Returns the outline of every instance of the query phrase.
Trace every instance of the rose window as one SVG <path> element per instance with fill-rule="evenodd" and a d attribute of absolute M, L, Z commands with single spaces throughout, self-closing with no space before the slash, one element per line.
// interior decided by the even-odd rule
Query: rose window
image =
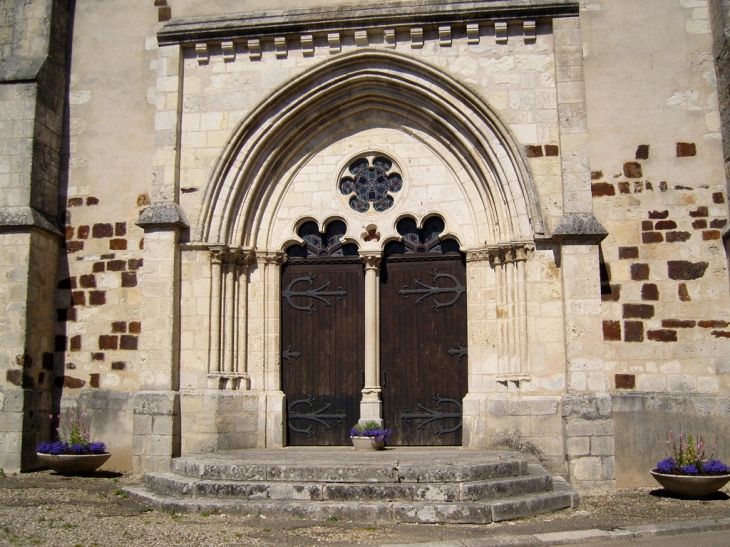
<path fill-rule="evenodd" d="M 338 186 L 343 195 L 350 196 L 349 203 L 350 207 L 357 212 L 366 213 L 371 208 L 378 212 L 382 212 L 391 208 L 395 202 L 392 194 L 397 193 L 402 189 L 403 183 L 401 175 L 394 170 L 392 161 L 383 157 L 376 157 L 371 163 L 368 159 L 362 158 L 354 161 L 349 168 L 350 176 L 343 177 Z"/>

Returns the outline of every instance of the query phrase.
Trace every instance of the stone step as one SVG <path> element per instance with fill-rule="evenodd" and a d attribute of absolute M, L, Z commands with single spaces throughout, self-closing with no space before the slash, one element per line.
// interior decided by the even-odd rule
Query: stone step
<path fill-rule="evenodd" d="M 127 487 L 125 491 L 136 500 L 161 511 L 170 512 L 203 512 L 233 514 L 256 515 L 279 518 L 297 518 L 315 520 L 337 519 L 346 521 L 378 523 L 391 522 L 436 523 L 442 522 L 482 524 L 525 517 L 571 507 L 578 501 L 577 494 L 563 479 L 555 478 L 552 491 L 516 495 L 497 500 L 468 502 L 410 501 L 330 501 L 227 499 L 213 498 L 192 498 L 154 491 L 144 485 Z"/>
<path fill-rule="evenodd" d="M 507 452 L 478 458 L 460 455 L 451 459 L 441 458 L 431 461 L 426 458 L 409 459 L 406 463 L 398 459 L 398 454 L 387 451 L 368 453 L 364 456 L 349 449 L 345 463 L 338 461 L 317 461 L 318 453 L 312 452 L 312 460 L 306 457 L 295 460 L 282 462 L 280 458 L 271 463 L 261 463 L 268 460 L 264 458 L 254 461 L 242 461 L 197 457 L 179 457 L 172 461 L 172 473 L 202 480 L 229 481 L 304 482 L 321 483 L 325 482 L 430 483 L 456 483 L 517 476 L 527 474 L 527 462 L 520 454 Z M 423 451 L 424 456 L 429 452 Z"/>
<path fill-rule="evenodd" d="M 145 476 L 145 485 L 151 490 L 175 495 L 199 498 L 233 498 L 257 500 L 355 501 L 398 500 L 451 502 L 458 501 L 472 501 L 501 498 L 533 492 L 547 491 L 552 488 L 552 478 L 539 464 L 528 465 L 527 474 L 517 476 L 465 482 L 365 482 L 343 482 L 337 481 L 308 482 L 203 480 L 171 473 L 150 473 Z M 309 479 L 312 474 L 308 472 L 303 475 Z"/>

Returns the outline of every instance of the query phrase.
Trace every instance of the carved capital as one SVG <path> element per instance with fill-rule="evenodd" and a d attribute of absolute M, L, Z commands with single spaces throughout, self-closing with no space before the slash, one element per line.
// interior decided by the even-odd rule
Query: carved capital
<path fill-rule="evenodd" d="M 220 265 L 228 263 L 229 255 L 230 257 L 231 252 L 228 246 L 224 245 L 218 245 L 209 247 L 211 254 L 211 262 L 216 265 Z"/>
<path fill-rule="evenodd" d="M 523 262 L 533 257 L 535 252 L 535 243 L 531 240 L 524 240 L 522 241 L 515 241 L 493 245 L 475 251 L 476 256 L 482 257 L 486 253 L 491 264 L 495 266 L 517 262 Z M 469 255 L 467 255 L 467 261 L 469 261 Z"/>
<path fill-rule="evenodd" d="M 371 270 L 375 270 L 375 271 L 379 270 L 381 259 L 382 258 L 380 254 L 365 254 L 360 257 L 365 266 L 365 271 Z"/>
<path fill-rule="evenodd" d="M 255 255 L 256 262 L 263 264 L 272 265 L 276 265 L 280 266 L 284 264 L 287 260 L 287 255 L 282 251 L 258 251 Z"/>
<path fill-rule="evenodd" d="M 490 260 L 490 250 L 486 247 L 479 248 L 467 249 L 466 254 L 466 262 L 480 262 Z"/>

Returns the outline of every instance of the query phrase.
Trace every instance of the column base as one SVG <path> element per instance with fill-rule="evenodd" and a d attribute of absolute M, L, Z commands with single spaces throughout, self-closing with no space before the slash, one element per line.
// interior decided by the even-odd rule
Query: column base
<path fill-rule="evenodd" d="M 360 405 L 360 418 L 358 423 L 362 424 L 368 421 L 374 421 L 378 423 L 381 428 L 383 426 L 382 411 L 382 403 L 380 399 L 380 388 L 366 388 L 362 390 L 362 399 Z"/>

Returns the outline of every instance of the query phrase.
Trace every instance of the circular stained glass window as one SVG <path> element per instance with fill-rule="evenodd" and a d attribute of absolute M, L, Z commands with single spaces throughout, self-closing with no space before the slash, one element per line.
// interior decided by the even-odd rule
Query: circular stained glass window
<path fill-rule="evenodd" d="M 364 213 L 372 209 L 378 212 L 382 212 L 391 208 L 395 202 L 391 194 L 399 192 L 403 185 L 402 176 L 393 170 L 393 161 L 383 157 L 377 157 L 371 162 L 367 159 L 363 158 L 353 161 L 349 167 L 350 176 L 343 177 L 338 186 L 343 195 L 350 196 L 349 205 L 353 210 Z"/>

